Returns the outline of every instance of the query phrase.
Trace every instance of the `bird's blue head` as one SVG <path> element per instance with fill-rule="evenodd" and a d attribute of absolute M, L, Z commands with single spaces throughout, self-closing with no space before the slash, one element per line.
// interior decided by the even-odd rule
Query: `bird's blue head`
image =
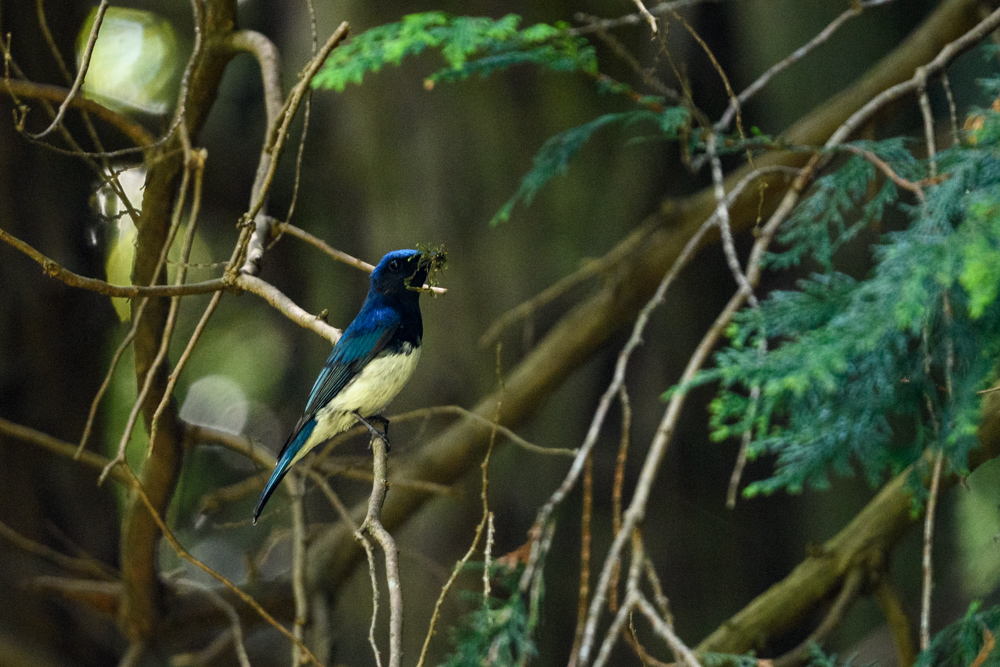
<path fill-rule="evenodd" d="M 415 301 L 419 294 L 418 290 L 424 283 L 428 274 L 429 266 L 419 251 L 410 249 L 392 251 L 382 258 L 371 274 L 371 290 L 389 296 L 402 297 L 411 296 Z"/>

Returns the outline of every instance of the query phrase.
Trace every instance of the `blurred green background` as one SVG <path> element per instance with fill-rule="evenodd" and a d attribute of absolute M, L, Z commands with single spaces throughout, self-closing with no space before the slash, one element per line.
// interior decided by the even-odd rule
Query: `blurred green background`
<path fill-rule="evenodd" d="M 448 249 L 447 296 L 422 299 L 425 333 L 421 365 L 389 414 L 447 403 L 467 407 L 496 386 L 495 351 L 477 343 L 495 318 L 611 248 L 655 210 L 663 199 L 700 190 L 709 177 L 686 171 L 673 144 L 628 141 L 625 130 L 598 131 L 562 177 L 496 229 L 486 223 L 515 190 L 543 141 L 561 131 L 626 106 L 621 99 L 599 94 L 589 79 L 524 68 L 426 91 L 422 79 L 440 65 L 439 55 L 430 52 L 339 93 L 316 91 L 293 223 L 355 256 L 373 263 L 390 249 L 442 243 Z M 725 492 L 738 445 L 709 443 L 705 433 L 707 391 L 691 399 L 664 464 L 645 524 L 646 544 L 660 570 L 681 637 L 693 644 L 801 561 L 808 547 L 836 532 L 873 494 L 863 481 L 838 479 L 830 492 L 756 499 L 725 510 Z M 127 330 L 119 304 L 46 278 L 31 261 L 6 246 L 0 249 L 0 416 L 76 443 L 112 354 Z M 295 421 L 330 346 L 250 295 L 224 298 L 177 389 L 182 418 L 246 434 L 275 452 Z M 80 274 L 124 280 L 129 272 L 130 231 L 94 212 L 98 178 L 80 161 L 42 148 L 17 135 L 4 97 L 0 119 L 0 226 Z M 39 542 L 116 564 L 119 527 L 114 484 L 97 487 L 91 471 L 0 435 L 0 521 Z M 217 275 L 236 238 L 235 222 L 246 208 L 265 125 L 258 65 L 242 55 L 231 64 L 199 145 L 209 151 L 199 235 L 189 281 Z M 126 647 L 112 620 L 32 588 L 35 576 L 59 573 L 0 538 L 0 664 L 105 665 Z M 703 251 L 656 314 L 627 376 L 634 412 L 628 490 L 663 411 L 662 394 L 735 287 L 718 247 Z M 860 75 L 905 36 L 937 3 L 920 0 L 870 10 L 776 80 L 744 109 L 744 123 L 775 134 Z M 270 534 L 291 522 L 286 499 L 273 500 L 263 526 L 249 526 L 253 494 L 210 513 L 201 510 L 204 494 L 252 474 L 251 464 L 217 448 L 200 448 L 188 455 L 170 518 L 185 546 L 239 584 Z M 712 48 L 737 91 L 819 31 L 847 6 L 841 0 L 734 0 L 704 3 L 684 13 Z M 935 615 L 945 620 L 961 613 L 969 597 L 988 595 L 997 582 L 997 466 L 990 466 L 948 497 L 942 510 Z M 466 551 L 480 513 L 478 468 L 450 495 L 431 501 L 399 534 L 407 611 L 406 654 L 416 655 L 432 604 L 454 561 Z M 288 236 L 266 253 L 263 276 L 313 314 L 328 309 L 330 324 L 346 327 L 365 295 L 367 276 Z M 154 112 L 171 97 L 192 43 L 188 1 L 133 2 L 120 53 L 148 47 L 138 64 L 157 63 L 136 118 L 159 133 L 170 116 Z M 632 2 L 320 2 L 316 4 L 321 41 L 344 19 L 358 32 L 411 12 L 438 9 L 457 14 L 524 17 L 523 25 L 572 19 L 575 12 L 611 17 L 633 10 Z M 536 511 L 565 473 L 566 461 L 503 446 L 492 461 L 490 499 L 497 520 L 496 555 L 522 545 Z M 632 323 L 622 321 L 619 335 L 575 373 L 518 433 L 545 447 L 578 447 Z M 573 642 L 579 550 L 579 492 L 563 508 L 548 571 L 537 664 L 552 664 Z M 311 53 L 310 28 L 304 4 L 240 2 L 241 25 L 271 36 L 283 54 L 286 87 Z M 358 568 L 339 596 L 334 619 L 337 664 L 370 664 L 368 572 Z M 0 27 L 11 34 L 13 55 L 34 81 L 63 84 L 39 29 L 33 2 L 3 4 Z M 666 42 L 691 81 L 695 102 L 712 118 L 725 109 L 725 90 L 709 62 L 675 22 Z M 91 446 L 107 453 L 115 448 L 136 391 L 127 356 L 105 400 Z M 610 540 L 610 491 L 619 430 L 609 425 L 595 455 L 594 549 L 600 555 Z M 501 366 L 509 369 L 566 309 L 589 290 L 586 284 L 571 291 L 504 335 Z M 864 645 L 874 658 L 892 654 L 875 604 L 867 600 L 856 606 L 831 646 L 841 652 Z M 46 8 L 55 42 L 69 61 L 94 6 L 66 0 Z M 614 33 L 641 62 L 674 85 L 659 42 L 641 24 Z M 960 111 L 987 102 L 973 81 L 986 66 L 982 53 L 972 53 L 951 72 Z M 919 536 L 913 533 L 892 560 L 910 612 L 917 609 Z M 270 630 L 247 636 L 255 664 L 286 664 L 288 645 Z M 446 419 L 394 425 L 392 457 L 404 457 Z M 294 147 L 284 158 L 271 197 L 270 212 L 281 218 L 294 193 Z M 186 298 L 172 356 L 176 360 L 209 297 Z M 647 90 L 606 46 L 595 40 L 602 71 Z M 114 53 L 91 64 L 95 98 L 100 73 L 125 96 Z M 258 576 L 286 576 L 290 552 L 286 533 Z M 323 496 L 309 485 L 307 511 L 311 524 L 335 520 Z M 905 105 L 886 131 L 913 132 L 918 124 L 916 105 Z M 445 608 L 448 627 L 475 603 L 453 594 Z M 333 479 L 346 500 L 364 498 L 366 483 Z M 367 458 L 360 438 L 337 450 L 360 468 Z M 440 658 L 450 647 L 448 632 L 440 632 L 431 649 Z M 637 664 L 631 652 L 619 645 L 614 664 Z M 849 262 L 863 273 L 869 258 L 864 247 Z M 766 461 L 751 465 L 748 480 L 767 474 Z M 163 569 L 183 568 L 165 547 Z M 146 37 L 127 33 L 141 17 Z M 933 98 L 939 119 L 947 117 L 943 99 Z M 75 114 L 68 127 L 85 137 Z M 785 274 L 765 287 L 791 284 Z M 29 123 L 47 121 L 36 108 Z M 132 446 L 145 444 L 139 428 Z"/>

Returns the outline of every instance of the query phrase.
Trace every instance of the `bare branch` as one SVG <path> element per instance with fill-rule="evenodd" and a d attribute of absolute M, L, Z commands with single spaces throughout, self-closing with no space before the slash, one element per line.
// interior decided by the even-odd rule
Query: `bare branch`
<path fill-rule="evenodd" d="M 210 576 L 237 595 L 270 625 L 294 643 L 298 644 L 301 650 L 308 660 L 318 667 L 324 667 L 311 651 L 288 630 L 274 619 L 253 597 L 241 590 L 228 579 L 214 570 L 192 555 L 184 548 L 165 524 L 136 478 L 132 476 L 135 483 L 133 488 L 147 509 L 154 522 L 180 558 L 190 563 Z"/>
<path fill-rule="evenodd" d="M 655 632 L 661 636 L 675 653 L 680 656 L 689 667 L 700 667 L 700 662 L 694 652 L 683 643 L 674 631 L 670 623 L 660 617 L 653 605 L 641 595 L 636 602 L 636 608 L 645 615 L 652 625 Z"/>
<path fill-rule="evenodd" d="M 927 76 L 939 73 L 957 57 L 975 45 L 1000 26 L 1000 8 L 991 13 L 977 25 L 957 38 L 947 43 L 932 60 L 922 67 L 918 67 L 916 73 L 910 78 L 887 89 L 869 101 L 840 125 L 826 142 L 828 148 L 840 144 L 852 135 L 885 105 L 905 95 L 919 91 Z M 938 15 L 942 14 L 948 6 L 939 10 Z"/>
<path fill-rule="evenodd" d="M 51 133 L 55 128 L 61 125 L 66 112 L 70 105 L 71 101 L 80 91 L 90 64 L 91 58 L 105 14 L 109 6 L 109 0 L 102 0 L 95 12 L 93 24 L 84 51 L 76 78 L 68 94 L 59 107 L 56 116 L 45 130 L 32 136 L 33 139 L 39 140 Z"/>
<path fill-rule="evenodd" d="M 373 457 L 373 468 L 374 482 L 368 505 L 368 512 L 363 523 L 356 533 L 359 541 L 367 531 L 382 548 L 385 558 L 385 569 L 390 601 L 389 654 L 389 667 L 400 667 L 402 650 L 402 630 L 403 616 L 401 587 L 399 578 L 398 551 L 394 540 L 378 519 L 388 486 L 387 477 L 387 444 L 381 439 L 373 436 L 370 441 Z"/>
<path fill-rule="evenodd" d="M 374 265 L 354 257 L 332 247 L 323 240 L 296 226 L 284 222 L 275 224 L 275 228 L 280 235 L 286 233 L 307 242 L 336 260 L 370 273 L 374 270 Z M 447 289 L 439 286 L 432 286 L 424 284 L 422 288 L 439 295 L 447 293 Z"/>
<path fill-rule="evenodd" d="M 925 202 L 925 195 L 919 183 L 915 183 L 902 178 L 892 169 L 890 165 L 876 155 L 871 151 L 852 144 L 844 144 L 838 148 L 861 156 L 872 164 L 877 168 L 898 186 L 912 192 L 921 202 Z"/>
<path fill-rule="evenodd" d="M 238 51 L 248 53 L 256 59 L 260 67 L 268 129 L 276 127 L 284 102 L 280 79 L 281 69 L 280 53 L 274 43 L 263 34 L 253 30 L 243 29 L 229 34 L 227 40 L 230 47 Z"/>
<path fill-rule="evenodd" d="M 623 26 L 634 25 L 647 21 L 645 15 L 640 12 L 636 12 L 611 19 L 598 19 L 583 27 L 570 29 L 568 33 L 575 36 L 587 34 L 599 30 L 608 30 Z M 655 16 L 665 14 L 680 9 L 709 2 L 718 2 L 722 0 L 675 0 L 671 2 L 664 2 L 653 7 L 649 13 Z"/>
<path fill-rule="evenodd" d="M 639 249 L 607 275 L 607 283 L 561 318 L 508 376 L 502 423 L 509 427 L 519 424 L 549 396 L 552 390 L 618 330 L 622 321 L 633 321 L 691 237 L 698 232 L 717 204 L 710 188 L 686 198 L 665 201 L 653 218 L 653 231 Z M 793 145 L 821 145 L 855 110 L 932 58 L 940 45 L 964 34 L 975 22 L 974 0 L 947 0 L 901 45 L 871 69 L 868 74 L 792 126 L 782 138 Z M 490 431 L 476 424 L 458 422 L 427 443 L 416 456 L 409 458 L 398 470 L 399 476 L 450 484 L 480 461 Z M 317 537 L 310 549 L 310 584 L 333 592 L 361 556 L 362 550 L 352 544 L 351 531 L 338 524 Z M 764 198 L 742 195 L 729 207 L 734 233 L 754 227 L 759 211 L 770 212 L 785 190 L 780 178 L 768 174 Z M 380 519 L 390 529 L 400 526 L 430 497 L 427 493 L 395 491 L 387 500 Z M 802 165 L 809 158 L 801 154 L 777 153 L 762 156 L 758 164 L 785 169 Z M 472 410 L 489 419 L 497 401 L 496 393 L 483 397 Z M 746 168 L 728 178 L 726 183 L 735 183 L 753 170 Z M 797 198 L 797 194 L 779 204 L 785 215 Z"/>
<path fill-rule="evenodd" d="M 103 563 L 92 557 L 75 557 L 64 554 L 20 534 L 5 523 L 0 520 L 0 537 L 4 538 L 21 550 L 52 563 L 69 572 L 106 581 L 115 581 L 118 573 Z"/>
<path fill-rule="evenodd" d="M 221 278 L 202 282 L 182 285 L 116 285 L 97 279 L 81 276 L 66 269 L 53 260 L 45 256 L 28 244 L 0 229 L 0 239 L 23 253 L 42 266 L 45 274 L 73 287 L 94 291 L 106 296 L 132 298 L 140 296 L 159 297 L 181 296 L 202 294 L 219 291 L 227 288 L 225 280 Z"/>
<path fill-rule="evenodd" d="M 304 96 L 310 88 L 311 80 L 330 53 L 348 34 L 348 22 L 343 22 L 307 64 L 285 102 L 280 114 L 275 119 L 275 123 L 268 128 L 268 134 L 261 155 L 251 194 L 251 206 L 243 218 L 245 224 L 254 223 L 252 234 L 243 234 L 237 248 L 236 260 L 245 251 L 245 260 L 240 269 L 240 273 L 253 275 L 258 272 L 271 222 L 266 215 L 262 215 L 269 189 L 293 119 Z"/>
<path fill-rule="evenodd" d="M 211 602 L 226 615 L 230 622 L 230 633 L 239 664 L 243 667 L 250 667 L 250 663 L 243 640 L 242 626 L 238 615 L 232 605 L 213 589 L 199 582 L 187 579 L 179 579 L 175 582 L 179 585 L 197 590 L 206 594 Z"/>
<path fill-rule="evenodd" d="M 651 31 L 654 35 L 658 32 L 657 19 L 650 13 L 641 0 L 632 0 L 639 10 L 639 14 L 646 20 L 650 27 Z"/>
<path fill-rule="evenodd" d="M 930 164 L 930 174 L 931 178 L 937 177 L 936 147 L 934 121 L 926 89 L 927 77 L 927 70 L 922 67 L 917 69 L 915 76 L 918 78 L 918 99 L 924 123 L 925 138 L 927 153 L 927 157 Z"/>
<path fill-rule="evenodd" d="M 291 488 L 292 524 L 292 552 L 292 585 L 295 604 L 295 618 L 292 632 L 299 642 L 292 645 L 292 667 L 298 667 L 302 661 L 300 644 L 304 639 L 306 625 L 308 621 L 308 598 L 304 578 L 306 550 L 306 528 L 304 504 L 304 481 L 300 475 L 295 474 L 287 476 L 287 485 Z"/>
<path fill-rule="evenodd" d="M 377 625 L 378 607 L 380 595 L 373 547 L 367 536 L 363 534 L 360 530 L 355 530 L 356 537 L 363 547 L 366 554 L 372 590 L 372 613 L 368 636 L 369 643 L 372 648 L 375 660 L 376 667 L 381 667 L 382 663 L 381 654 L 375 636 L 375 632 Z"/>
<path fill-rule="evenodd" d="M 333 344 L 338 340 L 342 332 L 319 319 L 304 310 L 271 284 L 253 275 L 241 274 L 235 279 L 235 284 L 240 288 L 258 295 L 287 317 L 301 326 L 313 331 Z"/>
<path fill-rule="evenodd" d="M 68 100 L 70 106 L 92 114 L 118 129 L 124 134 L 138 147 L 146 147 L 152 145 L 156 139 L 141 125 L 91 99 L 84 97 L 70 97 L 67 90 L 58 86 L 43 84 L 20 80 L 2 79 L 0 83 L 0 90 L 14 97 L 35 98 L 64 103 Z"/>
<path fill-rule="evenodd" d="M 932 552 L 936 505 L 939 492 L 944 455 L 943 449 L 938 449 L 934 462 L 930 488 L 924 520 L 924 528 L 922 558 L 922 585 L 920 627 L 920 649 L 924 652 L 930 645 L 930 624 L 931 596 L 933 580 Z"/>
<path fill-rule="evenodd" d="M 84 451 L 77 456 L 77 446 L 28 427 L 16 424 L 0 418 L 0 432 L 16 439 L 34 444 L 60 456 L 76 460 L 98 471 L 103 469 L 109 462 L 108 458 L 90 451 Z M 120 468 L 115 468 L 111 473 L 111 478 L 129 488 L 133 482 L 131 477 L 127 476 Z"/>
<path fill-rule="evenodd" d="M 715 126 L 716 131 L 724 131 L 728 128 L 739 108 L 764 87 L 777 75 L 804 57 L 819 45 L 825 42 L 847 21 L 861 14 L 864 9 L 874 6 L 886 4 L 894 0 L 875 0 L 857 2 L 840 14 L 822 30 L 805 44 L 797 49 L 784 59 L 773 65 L 746 88 L 736 98 L 731 100 L 729 105 Z"/>

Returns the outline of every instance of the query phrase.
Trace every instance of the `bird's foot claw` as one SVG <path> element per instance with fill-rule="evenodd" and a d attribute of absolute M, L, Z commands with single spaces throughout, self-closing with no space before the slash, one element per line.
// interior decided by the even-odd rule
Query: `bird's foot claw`
<path fill-rule="evenodd" d="M 371 434 L 373 438 L 378 438 L 385 444 L 387 453 L 392 448 L 387 436 L 388 432 L 389 420 L 380 414 L 372 415 L 367 418 L 362 417 L 359 412 L 353 412 L 355 418 L 367 428 Z M 381 424 L 383 428 L 383 432 L 379 432 L 372 423 L 377 423 Z M 371 450 L 371 439 L 369 442 L 369 450 Z"/>

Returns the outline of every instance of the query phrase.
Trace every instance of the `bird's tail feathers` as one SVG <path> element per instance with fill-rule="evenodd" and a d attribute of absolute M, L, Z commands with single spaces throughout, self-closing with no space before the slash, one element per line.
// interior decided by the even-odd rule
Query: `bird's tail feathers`
<path fill-rule="evenodd" d="M 282 449 L 281 455 L 276 464 L 273 472 L 264 488 L 253 514 L 253 523 L 256 524 L 265 504 L 283 479 L 295 458 L 311 434 L 316 424 L 315 419 L 310 419 L 294 436 L 292 440 Z"/>

